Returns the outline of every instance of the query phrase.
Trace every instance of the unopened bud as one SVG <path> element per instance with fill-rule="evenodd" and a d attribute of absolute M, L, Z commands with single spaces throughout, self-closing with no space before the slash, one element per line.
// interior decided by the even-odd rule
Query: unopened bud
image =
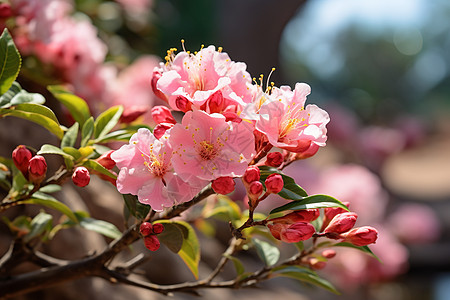
<path fill-rule="evenodd" d="M 276 173 L 273 173 L 267 177 L 265 181 L 266 189 L 267 192 L 276 194 L 280 192 L 283 189 L 284 183 L 281 175 Z"/>
<path fill-rule="evenodd" d="M 110 150 L 110 151 L 103 153 L 100 157 L 96 159 L 97 162 L 105 168 L 109 170 L 111 170 L 116 164 L 114 160 L 112 160 L 111 155 L 114 151 L 115 150 Z"/>
<path fill-rule="evenodd" d="M 347 212 L 348 211 L 340 207 L 331 207 L 329 208 L 325 208 L 324 211 L 324 216 L 322 228 L 321 232 L 325 228 L 336 215 Z M 347 206 L 347 209 L 349 207 L 350 203 L 348 202 L 343 202 L 343 204 Z"/>
<path fill-rule="evenodd" d="M 237 113 L 229 111 L 226 111 L 221 114 L 224 115 L 226 119 L 225 121 L 227 122 L 230 121 L 237 123 L 241 123 L 242 121 L 242 120 L 238 115 Z"/>
<path fill-rule="evenodd" d="M 144 243 L 146 248 L 151 251 L 155 251 L 159 249 L 160 247 L 160 243 L 158 239 L 155 235 L 149 235 L 144 237 Z"/>
<path fill-rule="evenodd" d="M 357 214 L 353 212 L 346 212 L 337 215 L 333 218 L 324 231 L 326 233 L 343 233 L 348 231 L 353 228 L 356 222 L 357 218 Z"/>
<path fill-rule="evenodd" d="M 165 106 L 156 106 L 152 108 L 151 113 L 153 119 L 157 124 L 164 123 L 169 123 L 176 124 L 176 121 L 172 115 L 172 114 L 169 108 Z"/>
<path fill-rule="evenodd" d="M 183 112 L 186 112 L 191 110 L 192 104 L 188 99 L 182 96 L 177 96 L 176 101 L 175 99 L 175 104 L 178 109 Z"/>
<path fill-rule="evenodd" d="M 46 161 L 44 157 L 39 155 L 36 155 L 30 159 L 28 169 L 29 180 L 36 185 L 41 183 L 44 179 L 46 175 L 47 169 L 47 165 Z"/>
<path fill-rule="evenodd" d="M 80 166 L 82 167 L 77 167 L 74 171 L 72 175 L 72 180 L 74 184 L 80 187 L 84 187 L 88 185 L 90 181 L 90 174 L 87 168 Z"/>
<path fill-rule="evenodd" d="M 315 232 L 314 226 L 309 223 L 305 222 L 296 222 L 298 223 L 290 224 L 276 223 L 267 225 L 272 235 L 276 238 L 285 242 L 290 243 L 294 243 L 302 241 L 307 240 L 313 236 Z"/>
<path fill-rule="evenodd" d="M 221 90 L 217 91 L 210 96 L 207 101 L 210 113 L 218 113 L 222 112 L 223 108 L 224 101 L 223 96 Z"/>
<path fill-rule="evenodd" d="M 128 124 L 134 121 L 138 118 L 144 114 L 148 111 L 148 108 L 147 107 L 137 106 L 131 106 L 133 107 L 125 108 L 120 118 L 120 123 Z"/>
<path fill-rule="evenodd" d="M 253 181 L 248 187 L 248 197 L 250 201 L 250 204 L 253 208 L 257 206 L 258 200 L 260 196 L 263 192 L 263 186 L 261 182 L 259 181 Z"/>
<path fill-rule="evenodd" d="M 225 195 L 230 193 L 234 191 L 235 187 L 235 183 L 232 177 L 226 176 L 224 177 L 220 177 L 212 181 L 212 187 L 213 189 L 216 193 Z"/>
<path fill-rule="evenodd" d="M 159 79 L 160 79 L 162 75 L 161 72 L 157 71 L 154 71 L 152 75 L 151 83 L 151 87 L 153 92 L 157 97 L 166 102 L 168 102 L 167 96 L 160 90 L 157 87 L 157 83 Z"/>
<path fill-rule="evenodd" d="M 143 222 L 140 226 L 140 232 L 143 236 L 147 236 L 153 233 L 153 227 L 151 223 L 147 222 Z"/>
<path fill-rule="evenodd" d="M 0 6 L 0 18 L 8 18 L 12 16 L 12 12 L 10 4 L 6 3 L 1 3 Z"/>
<path fill-rule="evenodd" d="M 249 166 L 246 170 L 242 178 L 243 178 L 244 182 L 248 184 L 249 184 L 255 181 L 259 181 L 260 179 L 260 171 L 258 167 L 256 166 Z"/>
<path fill-rule="evenodd" d="M 168 130 L 174 126 L 174 124 L 170 123 L 160 123 L 155 126 L 153 130 L 153 136 L 154 134 L 155 138 L 160 139 L 165 133 Z"/>
<path fill-rule="evenodd" d="M 326 265 L 326 262 L 324 261 L 322 261 L 314 257 L 310 257 L 308 260 L 308 263 L 312 269 L 317 270 L 323 269 Z"/>
<path fill-rule="evenodd" d="M 327 249 L 327 250 L 322 251 L 322 256 L 328 259 L 330 259 L 336 256 L 336 251 L 331 249 Z"/>
<path fill-rule="evenodd" d="M 20 146 L 16 147 L 12 154 L 12 158 L 15 166 L 23 173 L 25 177 L 27 177 L 29 162 L 32 157 L 32 155 L 31 151 L 27 149 L 24 145 L 18 145 Z"/>
<path fill-rule="evenodd" d="M 163 224 L 159 223 L 154 223 L 152 228 L 153 234 L 159 234 L 163 232 L 164 231 L 164 227 Z"/>
<path fill-rule="evenodd" d="M 284 216 L 279 218 L 271 219 L 272 222 L 281 223 L 288 223 L 290 224 L 300 222 L 311 222 L 317 219 L 320 215 L 320 211 L 317 209 L 307 209 L 303 210 L 295 211 Z"/>
<path fill-rule="evenodd" d="M 278 167 L 283 163 L 284 159 L 284 157 L 282 153 L 278 152 L 272 152 L 268 154 L 267 157 L 265 164 L 268 166 L 274 167 Z"/>
<path fill-rule="evenodd" d="M 365 226 L 361 227 L 355 228 L 341 235 L 342 238 L 344 238 L 344 242 L 349 242 L 356 246 L 365 246 L 376 242 L 378 236 L 378 232 L 375 228 L 368 226 Z"/>

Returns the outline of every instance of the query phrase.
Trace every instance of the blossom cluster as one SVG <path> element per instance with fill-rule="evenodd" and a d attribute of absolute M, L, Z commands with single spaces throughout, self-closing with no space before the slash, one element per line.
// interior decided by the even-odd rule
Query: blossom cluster
<path fill-rule="evenodd" d="M 250 165 L 261 165 L 261 161 L 274 146 L 281 149 L 284 153 L 271 154 L 267 161 L 272 164 L 280 164 L 293 153 L 298 158 L 311 157 L 326 141 L 326 125 L 329 121 L 328 113 L 314 105 L 304 105 L 311 88 L 305 83 L 296 83 L 294 90 L 287 86 L 275 87 L 273 82 L 264 89 L 262 79 L 259 84 L 248 74 L 245 63 L 232 61 L 228 55 L 212 45 L 193 53 L 182 51 L 176 54 L 176 49 L 169 49 L 165 63 L 154 69 L 151 85 L 155 94 L 166 102 L 166 106 L 155 106 L 152 110 L 152 115 L 156 125 L 153 131 L 142 128 L 131 138 L 129 144 L 123 146 L 111 155 L 120 170 L 117 181 L 118 192 L 136 194 L 140 202 L 151 205 L 152 209 L 156 211 L 190 200 L 203 188 L 211 182 L 215 191 L 219 193 L 230 193 L 234 188 L 234 178 L 242 177 Z M 276 185 L 281 181 L 281 177 L 274 180 L 274 194 L 280 191 Z M 253 186 L 253 190 L 260 194 L 259 187 Z"/>

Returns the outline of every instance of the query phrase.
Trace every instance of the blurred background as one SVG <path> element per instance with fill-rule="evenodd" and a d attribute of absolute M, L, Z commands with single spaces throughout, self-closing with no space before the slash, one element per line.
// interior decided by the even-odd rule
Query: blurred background
<path fill-rule="evenodd" d="M 80 22 L 87 21 L 96 27 L 92 41 L 86 41 L 86 27 L 71 36 L 70 46 L 78 45 L 65 64 L 49 69 L 53 58 L 41 51 L 38 34 L 29 34 L 24 40 L 21 29 L 30 22 L 14 24 L 13 36 L 24 58 L 20 81 L 28 90 L 45 93 L 43 77 L 58 82 L 62 78 L 73 85 L 75 92 L 86 99 L 95 112 L 114 104 L 149 106 L 159 103 L 151 92 L 149 82 L 153 67 L 163 60 L 167 49 L 174 47 L 182 50 L 181 39 L 185 40 L 185 49 L 194 51 L 211 44 L 222 47 L 232 60 L 245 62 L 252 77 L 267 76 L 272 68 L 277 68 L 270 78 L 278 86 L 305 82 L 313 87 L 307 101 L 328 110 L 331 118 L 327 146 L 312 158 L 291 166 L 285 171 L 310 193 L 330 194 L 342 201 L 349 201 L 351 209 L 358 212 L 358 225 L 371 225 L 380 230 L 380 239 L 372 250 L 382 259 L 382 263 L 354 251 L 340 251 L 321 273 L 344 293 L 340 296 L 291 282 L 270 281 L 257 290 L 205 294 L 218 297 L 261 298 L 281 295 L 287 299 L 450 299 L 450 97 L 450 2 L 443 0 L 428 1 L 424 0 L 233 0 L 221 1 L 199 0 L 118 0 L 114 1 L 78 0 L 64 2 L 68 4 L 65 14 Z M 9 155 L 24 135 L 12 135 L 7 129 L 10 123 L 0 123 L 1 155 Z M 96 62 L 94 71 L 78 70 L 70 64 L 84 60 Z M 180 300 L 191 297 L 178 295 Z M 35 140 L 36 148 L 42 140 Z"/>

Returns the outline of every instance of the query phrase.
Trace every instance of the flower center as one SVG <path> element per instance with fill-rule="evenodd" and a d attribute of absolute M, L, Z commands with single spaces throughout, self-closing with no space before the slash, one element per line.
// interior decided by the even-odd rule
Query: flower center
<path fill-rule="evenodd" d="M 209 142 L 205 141 L 201 141 L 203 142 L 200 142 L 200 146 L 198 150 L 199 156 L 204 160 L 210 160 L 217 156 L 219 151 L 218 150 L 218 149 L 214 147 L 214 145 Z"/>

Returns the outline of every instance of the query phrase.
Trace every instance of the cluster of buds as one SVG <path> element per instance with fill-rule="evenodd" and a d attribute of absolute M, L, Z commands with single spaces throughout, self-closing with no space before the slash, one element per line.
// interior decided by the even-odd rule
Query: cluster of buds
<path fill-rule="evenodd" d="M 258 202 L 264 198 L 260 198 L 264 191 L 264 187 L 260 180 L 261 176 L 259 167 L 253 165 L 248 167 L 242 177 L 242 180 L 246 188 L 249 200 L 249 204 L 254 208 L 257 206 Z M 266 189 L 265 195 L 276 194 L 280 192 L 283 188 L 284 184 L 281 174 L 273 173 L 266 178 L 264 182 Z"/>
<path fill-rule="evenodd" d="M 159 223 L 155 223 L 152 225 L 151 223 L 147 222 L 143 222 L 140 226 L 140 232 L 143 237 L 144 237 L 144 241 L 145 247 L 151 251 L 155 251 L 159 249 L 160 247 L 160 243 L 156 235 L 161 233 L 162 231 L 163 233 L 164 228 L 163 224 Z"/>
<path fill-rule="evenodd" d="M 44 157 L 39 155 L 35 155 L 27 148 L 23 145 L 19 145 L 12 153 L 12 158 L 15 165 L 21 172 L 27 180 L 31 182 L 35 185 L 39 185 L 45 178 L 47 170 L 47 165 L 46 161 Z"/>
<path fill-rule="evenodd" d="M 84 187 L 88 185 L 90 181 L 90 172 L 98 176 L 102 179 L 110 182 L 114 185 L 116 185 L 116 181 L 110 177 L 106 175 L 95 170 L 88 170 L 86 167 L 80 166 L 75 168 L 72 176 L 72 180 L 74 184 L 80 187 Z M 105 169 L 111 170 L 117 164 L 111 158 L 111 154 L 115 151 L 111 150 L 106 152 L 96 159 L 96 162 L 103 166 Z"/>
<path fill-rule="evenodd" d="M 316 231 L 314 227 L 310 222 L 316 220 L 320 215 L 319 209 L 307 209 L 305 210 L 295 211 L 288 214 L 282 217 L 271 219 L 267 225 L 267 226 L 271 233 L 276 239 L 289 243 L 296 243 L 302 241 L 308 240 L 314 235 Z"/>

